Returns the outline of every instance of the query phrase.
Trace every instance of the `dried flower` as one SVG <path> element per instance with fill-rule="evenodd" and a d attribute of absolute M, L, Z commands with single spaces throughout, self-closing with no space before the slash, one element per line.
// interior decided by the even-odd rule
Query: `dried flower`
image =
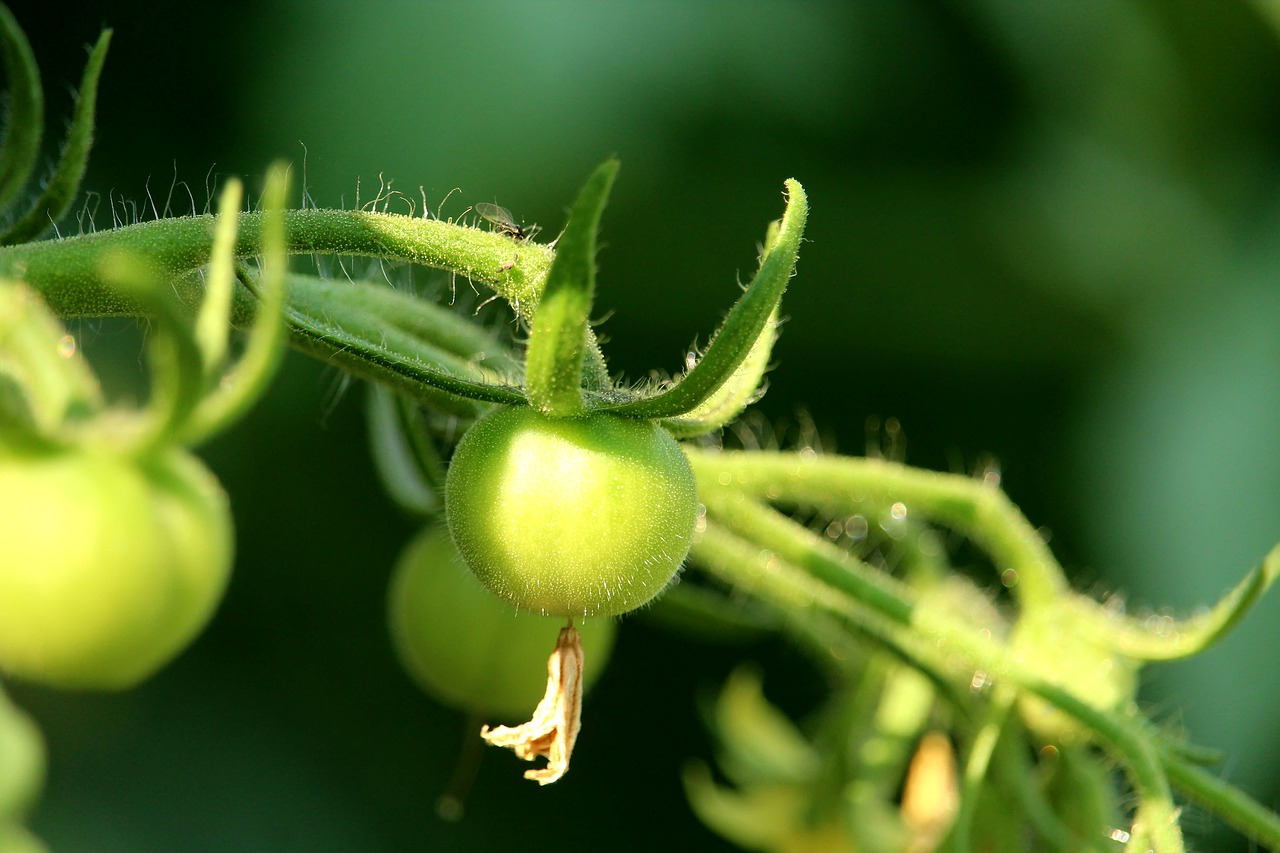
<path fill-rule="evenodd" d="M 580 719 L 584 654 L 579 634 L 570 622 L 559 634 L 555 648 L 548 661 L 548 682 L 544 696 L 536 708 L 530 721 L 515 727 L 482 727 L 481 737 L 491 745 L 511 748 L 522 759 L 530 761 L 544 755 L 549 761 L 544 768 L 525 771 L 524 777 L 545 785 L 557 781 L 568 769 L 569 761 L 580 727 Z"/>
<path fill-rule="evenodd" d="M 954 752 L 948 736 L 936 730 L 924 735 L 910 763 L 904 784 L 901 802 L 901 816 L 912 838 L 907 847 L 909 851 L 934 851 L 953 823 L 958 809 L 959 796 Z"/>

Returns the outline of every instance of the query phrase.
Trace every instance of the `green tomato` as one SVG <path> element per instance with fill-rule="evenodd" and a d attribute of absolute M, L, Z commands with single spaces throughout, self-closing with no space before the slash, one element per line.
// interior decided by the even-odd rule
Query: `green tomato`
<path fill-rule="evenodd" d="M 550 615 L 611 615 L 627 612 L 651 600 L 672 580 L 689 550 L 696 520 L 697 496 L 692 471 L 677 442 L 656 423 L 601 414 L 572 419 L 552 419 L 524 406 L 499 409 L 478 421 L 462 438 L 451 461 L 446 484 L 446 510 L 449 528 L 467 565 L 491 591 L 522 609 Z"/>
<path fill-rule="evenodd" d="M 0 825 L 0 853 L 48 853 L 48 848 L 28 831 L 19 825 Z"/>
<path fill-rule="evenodd" d="M 108 449 L 85 446 L 44 451 L 0 451 L 0 672 L 60 687 L 117 689 L 129 687 L 151 675 L 184 648 L 209 619 L 225 589 L 232 560 L 232 526 L 226 494 L 205 467 L 182 449 L 169 449 L 142 460 L 127 458 Z"/>
<path fill-rule="evenodd" d="M 0 826 L 20 820 L 26 814 L 43 784 L 45 768 L 45 752 L 43 740 L 34 722 L 18 708 L 0 690 Z M 8 850 L 0 842 L 0 851 Z"/>
<path fill-rule="evenodd" d="M 485 589 L 465 566 L 446 530 L 430 527 L 409 544 L 398 563 L 389 589 L 388 616 L 393 644 L 403 666 L 428 693 L 446 704 L 466 710 L 518 720 L 527 718 L 546 690 L 546 662 L 553 649 L 564 619 L 520 613 Z M 611 650 L 616 625 L 605 617 L 577 622 L 584 647 L 584 687 L 589 687 L 600 674 Z"/>

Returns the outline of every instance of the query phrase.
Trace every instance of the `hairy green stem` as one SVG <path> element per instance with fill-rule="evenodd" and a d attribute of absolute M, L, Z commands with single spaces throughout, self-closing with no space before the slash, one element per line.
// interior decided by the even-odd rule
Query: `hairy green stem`
<path fill-rule="evenodd" d="M 971 745 L 963 774 L 961 794 L 951 831 L 952 853 L 969 853 L 973 848 L 972 842 L 973 822 L 978 795 L 987 778 L 988 770 L 1014 703 L 1015 695 L 1011 690 L 997 687 L 985 712 L 984 717 Z"/>
<path fill-rule="evenodd" d="M 940 608 L 921 606 L 895 596 L 885 599 L 883 587 L 849 583 L 848 566 L 842 576 L 811 539 L 793 534 L 789 545 L 779 523 L 760 514 L 730 510 L 729 517 L 735 533 L 720 533 L 709 518 L 706 532 L 694 548 L 695 560 L 707 560 L 719 576 L 775 603 L 782 609 L 817 607 L 848 618 L 852 624 L 900 651 L 908 650 L 917 661 L 931 659 L 923 650 L 930 646 L 951 663 L 929 668 L 935 678 L 944 672 L 967 666 L 1047 701 L 1083 725 L 1125 768 L 1139 798 L 1138 819 L 1158 853 L 1181 853 L 1183 846 L 1167 777 L 1161 765 L 1153 738 L 1132 711 L 1098 709 L 1065 689 L 1044 680 L 991 633 Z M 753 484 L 748 465 L 744 477 L 721 482 L 718 471 L 708 482 L 708 466 L 698 458 L 717 455 L 690 453 L 709 510 L 748 506 L 754 502 L 740 494 L 736 502 L 730 489 Z M 709 544 L 713 551 L 728 548 L 731 543 L 716 541 L 727 534 L 737 541 L 736 553 L 707 554 Z M 807 477 L 799 476 L 799 483 L 813 483 Z"/>
<path fill-rule="evenodd" d="M 296 210 L 285 213 L 286 245 L 289 254 L 316 253 L 373 257 L 410 262 L 459 273 L 488 286 L 511 303 L 517 314 L 526 319 L 536 304 L 554 253 L 549 247 L 533 243 L 516 243 L 507 236 L 453 223 L 366 211 Z M 103 262 L 114 255 L 127 254 L 145 258 L 163 275 L 178 279 L 207 264 L 211 256 L 215 219 L 211 215 L 158 220 L 80 236 L 0 248 L 0 275 L 21 279 L 43 294 L 51 309 L 60 316 L 133 316 L 145 313 L 143 304 L 119 292 L 102 275 Z M 235 256 L 245 258 L 261 254 L 262 214 L 244 213 L 239 215 Z"/>
<path fill-rule="evenodd" d="M 1280 816 L 1246 795 L 1240 790 L 1176 754 L 1167 744 L 1161 744 L 1160 760 L 1173 785 L 1189 797 L 1209 810 L 1249 838 L 1270 849 L 1280 850 Z"/>
<path fill-rule="evenodd" d="M 705 451 L 688 447 L 687 453 L 700 484 L 717 483 L 769 500 L 828 508 L 842 501 L 857 504 L 867 501 L 885 507 L 901 502 L 905 511 L 917 512 L 966 534 L 990 553 L 999 571 L 1013 569 L 1018 575 L 1013 591 L 1024 608 L 1054 609 L 1069 589 L 1059 566 L 1040 535 L 999 488 L 968 477 L 926 471 L 883 460 L 775 452 Z"/>
<path fill-rule="evenodd" d="M 905 585 L 863 563 L 801 525 L 770 510 L 753 499 L 711 486 L 702 486 L 700 495 L 712 517 L 724 521 L 736 530 L 750 530 L 753 540 L 806 571 L 822 582 L 849 595 L 897 623 L 909 624 L 914 607 L 913 594 Z"/>

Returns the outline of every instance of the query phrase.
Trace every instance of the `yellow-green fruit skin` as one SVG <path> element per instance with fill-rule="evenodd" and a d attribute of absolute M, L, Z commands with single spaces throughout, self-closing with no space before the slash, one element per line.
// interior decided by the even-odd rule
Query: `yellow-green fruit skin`
<path fill-rule="evenodd" d="M 656 423 L 600 414 L 571 419 L 549 418 L 525 406 L 499 409 L 474 424 L 458 445 L 450 465 L 446 485 L 446 510 L 449 528 L 466 563 L 487 588 L 519 608 L 548 615 L 617 615 L 647 603 L 672 580 L 689 550 L 698 510 L 694 476 L 677 442 Z"/>
<path fill-rule="evenodd" d="M 406 548 L 396 566 L 389 589 L 388 618 L 393 645 L 402 664 L 425 691 L 446 705 L 515 722 L 526 719 L 543 695 L 546 684 L 546 663 L 564 623 L 563 618 L 521 613 L 483 587 L 463 563 L 446 529 L 434 526 L 422 532 Z M 616 625 L 606 617 L 575 621 L 584 646 L 584 687 L 589 687 L 598 677 L 611 652 Z"/>
<path fill-rule="evenodd" d="M 210 618 L 225 590 L 232 561 L 233 531 L 226 493 L 202 464 L 184 451 L 172 449 L 144 459 L 129 459 L 105 448 L 79 447 L 46 451 L 0 452 L 0 673 L 64 688 L 123 689 L 146 679 L 181 651 Z"/>

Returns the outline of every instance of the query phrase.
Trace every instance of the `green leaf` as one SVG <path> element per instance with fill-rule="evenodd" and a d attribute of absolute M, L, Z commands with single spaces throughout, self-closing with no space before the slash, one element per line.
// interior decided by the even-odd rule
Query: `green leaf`
<path fill-rule="evenodd" d="M 92 148 L 97 90 L 112 33 L 109 29 L 104 30 L 91 52 L 83 77 L 71 124 L 61 158 L 44 191 L 31 209 L 0 237 L 0 244 L 5 245 L 30 241 L 41 235 L 67 212 L 74 200 L 87 167 L 88 158 Z"/>
<path fill-rule="evenodd" d="M 6 75 L 9 81 L 7 126 L 0 147 L 0 208 L 5 208 L 29 180 L 39 155 L 44 123 L 44 103 L 38 66 L 26 37 L 7 6 L 0 4 L 0 50 L 2 50 Z"/>
<path fill-rule="evenodd" d="M 676 419 L 698 411 L 705 405 L 723 411 L 715 396 L 751 356 L 766 329 L 776 317 L 776 311 L 794 269 L 807 215 L 807 200 L 803 189 L 797 181 L 786 181 L 788 204 L 776 242 L 767 253 L 754 279 L 728 315 L 698 363 L 672 387 L 650 397 L 605 408 L 617 413 L 638 417 Z M 742 390 L 738 386 L 730 396 L 740 395 Z"/>
<path fill-rule="evenodd" d="M 739 847 L 751 850 L 785 850 L 787 840 L 803 822 L 808 804 L 804 791 L 788 786 L 761 786 L 740 790 L 722 786 L 715 781 L 709 768 L 701 762 L 692 762 L 683 770 L 682 779 L 690 808 L 707 827 Z"/>
<path fill-rule="evenodd" d="M 558 241 L 555 259 L 533 319 L 526 362 L 526 386 L 530 402 L 545 414 L 568 418 L 584 411 L 582 391 L 584 358 L 588 350 L 589 321 L 594 291 L 596 245 L 600 218 L 619 165 L 617 161 L 611 160 L 597 168 L 577 198 L 565 230 Z"/>

